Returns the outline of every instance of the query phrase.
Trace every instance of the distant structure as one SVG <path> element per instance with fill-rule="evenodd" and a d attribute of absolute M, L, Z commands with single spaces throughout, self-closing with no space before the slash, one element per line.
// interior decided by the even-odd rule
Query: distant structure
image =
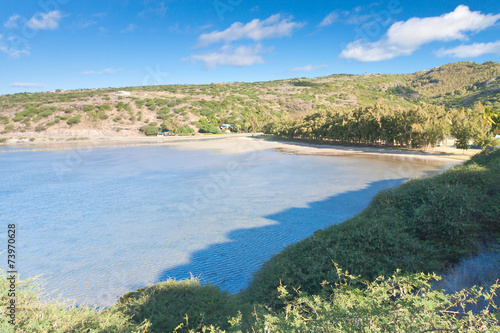
<path fill-rule="evenodd" d="M 117 91 L 116 90 L 115 95 L 120 96 L 127 96 L 131 94 L 130 92 L 126 91 Z"/>
<path fill-rule="evenodd" d="M 222 130 L 228 133 L 232 131 L 230 130 L 234 127 L 232 125 L 228 124 L 224 124 L 219 128 Z"/>

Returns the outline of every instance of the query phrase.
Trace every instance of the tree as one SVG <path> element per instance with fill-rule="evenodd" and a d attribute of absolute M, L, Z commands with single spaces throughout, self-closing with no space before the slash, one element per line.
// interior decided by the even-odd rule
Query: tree
<path fill-rule="evenodd" d="M 462 149 L 467 150 L 469 147 L 469 143 L 470 139 L 477 137 L 480 135 L 482 124 L 482 119 L 474 116 L 473 112 L 465 110 L 463 107 L 457 111 L 453 114 L 451 127 L 450 134 L 456 138 L 456 147 Z"/>

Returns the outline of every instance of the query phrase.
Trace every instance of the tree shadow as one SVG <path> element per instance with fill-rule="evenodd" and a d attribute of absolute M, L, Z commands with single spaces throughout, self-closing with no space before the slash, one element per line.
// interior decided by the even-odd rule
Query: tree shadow
<path fill-rule="evenodd" d="M 179 280 L 188 278 L 192 276 L 199 277 L 201 282 L 218 285 L 222 289 L 234 293 L 246 288 L 253 275 L 262 264 L 285 247 L 308 237 L 316 231 L 344 221 L 356 215 L 366 208 L 375 194 L 384 189 L 398 185 L 406 178 L 372 181 L 363 189 L 341 193 L 330 197 L 324 200 L 310 203 L 306 208 L 292 207 L 277 213 L 262 217 L 276 222 L 274 224 L 262 227 L 235 230 L 228 233 L 225 237 L 230 240 L 225 243 L 211 245 L 204 249 L 193 253 L 188 264 L 163 271 L 158 278 L 158 282 L 165 281 L 171 278 Z"/>

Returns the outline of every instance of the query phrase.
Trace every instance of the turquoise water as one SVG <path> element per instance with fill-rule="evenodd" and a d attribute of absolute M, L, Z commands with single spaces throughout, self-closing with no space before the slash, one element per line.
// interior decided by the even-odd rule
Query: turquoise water
<path fill-rule="evenodd" d="M 436 173 L 452 165 L 444 162 L 394 157 L 340 157 L 287 155 L 270 150 L 236 155 L 227 155 L 206 151 L 186 151 L 160 147 L 128 147 L 124 148 L 95 148 L 58 151 L 31 151 L 0 154 L 1 219 L 0 242 L 6 245 L 7 224 L 15 223 L 17 227 L 17 267 L 22 279 L 40 275 L 51 297 L 61 295 L 80 304 L 111 305 L 126 292 L 170 278 L 181 279 L 196 275 L 204 282 L 216 284 L 225 290 L 236 292 L 246 286 L 252 274 L 265 261 L 288 245 L 311 235 L 314 231 L 345 220 L 365 208 L 374 194 L 384 188 L 396 185 L 406 178 Z M 0 255 L 2 270 L 7 270 L 5 252 Z"/>

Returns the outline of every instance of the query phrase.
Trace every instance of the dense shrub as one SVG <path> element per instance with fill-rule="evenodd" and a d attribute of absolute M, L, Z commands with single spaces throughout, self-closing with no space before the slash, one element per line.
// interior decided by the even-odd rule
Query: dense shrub
<path fill-rule="evenodd" d="M 156 126 L 145 125 L 140 128 L 140 131 L 144 133 L 145 135 L 150 136 L 156 135 L 160 129 L 160 128 Z"/>
<path fill-rule="evenodd" d="M 7 125 L 5 126 L 3 131 L 2 132 L 3 134 L 11 132 L 14 130 L 14 125 L 12 124 Z"/>
<path fill-rule="evenodd" d="M 430 282 L 438 277 L 434 275 L 417 274 L 405 275 L 399 272 L 388 278 L 379 277 L 372 282 L 366 281 L 337 270 L 338 282 L 334 287 L 326 286 L 320 295 L 309 296 L 301 292 L 294 292 L 284 286 L 279 287 L 279 297 L 285 302 L 285 308 L 276 313 L 265 310 L 257 316 L 253 331 L 260 332 L 281 332 L 285 333 L 300 332 L 426 332 L 435 331 L 439 332 L 448 331 L 458 332 L 475 331 L 500 332 L 500 315 L 491 299 L 500 286 L 495 284 L 490 290 L 483 291 L 477 288 L 463 290 L 451 295 L 432 290 Z M 475 304 L 481 299 L 486 299 L 485 306 L 477 313 L 467 312 L 468 305 Z M 236 327 L 229 332 L 238 332 Z M 363 288 L 356 287 L 363 284 Z"/>
<path fill-rule="evenodd" d="M 72 117 L 67 120 L 67 124 L 71 126 L 75 124 L 76 124 L 80 123 L 81 119 L 81 116 L 79 115 Z"/>
<path fill-rule="evenodd" d="M 146 320 L 152 323 L 149 331 L 161 333 L 173 331 L 188 316 L 189 329 L 198 329 L 202 326 L 216 325 L 222 328 L 228 328 L 228 319 L 236 314 L 235 304 L 227 292 L 221 291 L 218 287 L 210 285 L 203 286 L 195 279 L 180 281 L 171 280 L 159 283 L 153 286 L 125 294 L 114 309 L 132 318 L 135 323 L 139 324 Z M 185 324 L 178 332 L 188 332 Z"/>
<path fill-rule="evenodd" d="M 176 133 L 182 135 L 189 135 L 194 133 L 194 130 L 192 128 L 185 126 L 181 126 L 177 129 Z"/>

